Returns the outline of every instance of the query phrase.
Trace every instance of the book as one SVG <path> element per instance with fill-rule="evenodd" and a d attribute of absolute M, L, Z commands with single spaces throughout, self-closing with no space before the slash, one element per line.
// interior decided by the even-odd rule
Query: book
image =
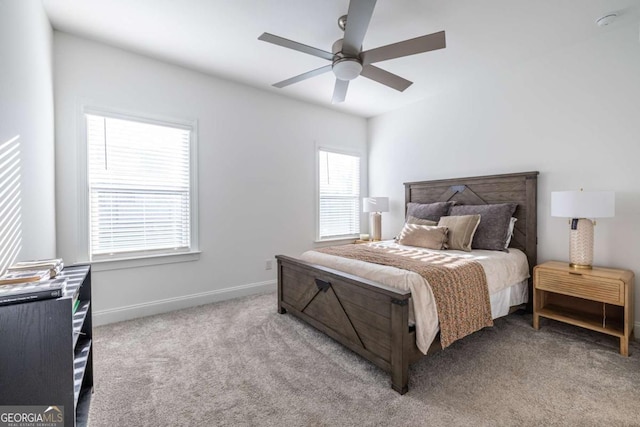
<path fill-rule="evenodd" d="M 46 269 L 47 270 L 38 270 L 16 271 L 7 271 L 4 275 L 0 276 L 0 285 L 7 285 L 24 283 L 35 282 L 50 279 L 50 270 Z"/>
<path fill-rule="evenodd" d="M 57 259 L 47 259 L 41 260 L 23 261 L 15 263 L 6 269 L 8 272 L 17 271 L 24 271 L 43 270 L 47 269 L 50 270 L 50 278 L 56 277 L 62 270 L 64 266 L 63 260 L 61 258 Z"/>
<path fill-rule="evenodd" d="M 62 297 L 66 288 L 67 278 L 58 278 L 56 279 L 33 282 L 27 282 L 0 286 L 0 306 L 5 305 Z"/>
<path fill-rule="evenodd" d="M 75 314 L 80 304 L 80 300 L 78 299 L 77 298 L 73 304 L 73 306 L 72 313 Z"/>

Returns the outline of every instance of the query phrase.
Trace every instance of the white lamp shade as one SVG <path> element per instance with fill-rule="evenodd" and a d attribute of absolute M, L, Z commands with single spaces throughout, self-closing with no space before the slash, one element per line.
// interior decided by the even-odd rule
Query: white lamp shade
<path fill-rule="evenodd" d="M 559 191 L 551 193 L 551 216 L 555 217 L 576 218 L 594 218 L 615 217 L 615 193 L 612 191 Z"/>
<path fill-rule="evenodd" d="M 363 199 L 363 212 L 388 212 L 389 205 L 389 201 L 388 197 L 368 197 Z"/>

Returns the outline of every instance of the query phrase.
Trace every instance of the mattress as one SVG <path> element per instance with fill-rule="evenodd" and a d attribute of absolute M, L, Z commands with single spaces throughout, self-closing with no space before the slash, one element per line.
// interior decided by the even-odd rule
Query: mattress
<path fill-rule="evenodd" d="M 349 259 L 314 251 L 306 251 L 300 258 L 308 262 L 320 265 L 371 280 L 388 286 L 411 291 L 412 295 L 410 307 L 409 320 L 416 328 L 416 345 L 425 354 L 439 331 L 437 311 L 433 294 L 427 281 L 417 273 L 401 269 Z M 481 250 L 474 250 L 470 252 L 447 250 L 447 254 L 477 261 L 481 264 L 486 274 L 491 304 L 492 317 L 496 318 L 508 314 L 510 306 L 527 302 L 527 280 L 529 276 L 529 268 L 526 256 L 522 251 L 510 248 L 508 252 Z M 421 253 L 431 253 L 440 251 L 400 245 L 393 241 L 369 243 L 371 245 L 397 249 L 406 256 L 419 257 Z"/>

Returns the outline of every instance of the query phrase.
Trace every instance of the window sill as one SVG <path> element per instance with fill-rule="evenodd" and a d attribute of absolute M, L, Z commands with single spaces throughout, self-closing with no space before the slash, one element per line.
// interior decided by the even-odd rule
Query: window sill
<path fill-rule="evenodd" d="M 169 264 L 173 263 L 190 262 L 199 260 L 201 251 L 193 251 L 181 253 L 154 255 L 131 258 L 105 259 L 91 262 L 92 271 L 95 272 L 144 267 L 148 266 Z"/>
<path fill-rule="evenodd" d="M 318 244 L 325 243 L 346 242 L 350 241 L 352 242 L 360 238 L 356 234 L 356 236 L 344 237 L 328 239 L 316 240 L 313 242 Z"/>

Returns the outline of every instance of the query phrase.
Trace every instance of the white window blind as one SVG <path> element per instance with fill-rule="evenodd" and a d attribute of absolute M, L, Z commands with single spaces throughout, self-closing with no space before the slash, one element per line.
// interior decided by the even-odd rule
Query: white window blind
<path fill-rule="evenodd" d="M 356 156 L 333 152 L 320 149 L 318 152 L 319 162 L 319 240 L 357 236 L 360 231 L 360 157 Z"/>
<path fill-rule="evenodd" d="M 191 129 L 187 128 L 91 114 L 86 114 L 87 136 L 89 160 L 88 166 L 90 245 L 91 259 L 166 253 L 189 250 L 191 243 L 190 147 Z"/>

